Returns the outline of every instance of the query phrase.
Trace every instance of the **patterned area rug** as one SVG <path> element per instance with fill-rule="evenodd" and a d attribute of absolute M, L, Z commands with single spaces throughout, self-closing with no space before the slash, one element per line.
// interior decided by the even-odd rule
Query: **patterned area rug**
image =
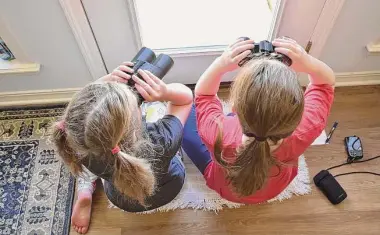
<path fill-rule="evenodd" d="M 16 110 L 0 111 L 0 234 L 45 235 L 51 234 L 64 235 L 69 233 L 71 211 L 74 192 L 74 179 L 68 171 L 56 157 L 52 145 L 48 139 L 49 135 L 48 128 L 49 124 L 62 114 L 64 108 L 47 108 L 43 109 Z"/>

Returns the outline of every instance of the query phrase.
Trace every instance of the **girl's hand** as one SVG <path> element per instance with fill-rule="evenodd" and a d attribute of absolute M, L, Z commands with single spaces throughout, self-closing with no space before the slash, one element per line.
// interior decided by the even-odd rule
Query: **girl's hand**
<path fill-rule="evenodd" d="M 130 73 L 131 75 L 133 73 L 133 69 L 130 67 L 133 67 L 133 63 L 131 62 L 125 62 L 123 63 L 115 69 L 109 74 L 99 79 L 101 81 L 107 82 L 112 81 L 120 82 L 123 83 L 127 83 L 131 77 Z"/>
<path fill-rule="evenodd" d="M 164 82 L 148 71 L 139 70 L 138 72 L 140 75 L 145 81 L 144 81 L 135 75 L 132 76 L 132 79 L 136 82 L 135 87 L 140 94 L 142 95 L 145 100 L 149 102 L 160 101 L 165 101 L 167 97 L 168 90 L 167 86 Z"/>
<path fill-rule="evenodd" d="M 291 68 L 292 68 L 297 72 L 302 72 L 309 73 L 315 70 L 315 65 L 314 61 L 315 59 L 306 52 L 303 47 L 298 44 L 295 40 L 288 38 L 281 38 L 279 39 L 275 39 L 272 43 L 275 47 L 276 45 L 275 51 L 279 53 L 283 54 L 289 57 L 292 61 L 292 63 Z"/>
<path fill-rule="evenodd" d="M 218 66 L 220 69 L 222 73 L 224 73 L 232 71 L 238 68 L 239 68 L 238 63 L 243 59 L 248 56 L 251 52 L 250 50 L 254 48 L 254 41 L 252 40 L 247 40 L 243 41 L 243 39 L 238 39 L 237 41 L 227 47 L 224 52 L 217 60 Z"/>

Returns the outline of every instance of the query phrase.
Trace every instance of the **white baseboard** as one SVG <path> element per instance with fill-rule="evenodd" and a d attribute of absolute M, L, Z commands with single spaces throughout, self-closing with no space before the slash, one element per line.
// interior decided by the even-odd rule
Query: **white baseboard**
<path fill-rule="evenodd" d="M 31 91 L 7 92 L 0 93 L 0 108 L 8 107 L 25 106 L 50 105 L 55 104 L 61 104 L 69 102 L 71 98 L 74 94 L 80 90 L 80 88 L 73 88 L 69 89 L 40 90 Z M 367 71 L 363 72 L 339 73 L 336 74 L 336 87 L 348 86 L 352 86 L 375 85 L 380 84 L 380 71 Z M 301 84 L 304 86 L 306 81 L 301 81 Z"/>
<path fill-rule="evenodd" d="M 361 72 L 356 72 L 340 73 L 336 73 L 336 85 L 337 87 L 348 86 L 353 86 L 372 85 L 376 85 L 380 84 L 380 71 L 365 71 Z"/>
<path fill-rule="evenodd" d="M 23 91 L 15 92 L 0 92 L 0 108 L 9 107 L 27 106 L 50 105 L 59 104 L 63 104 L 69 102 L 71 98 L 74 94 L 80 90 L 80 88 L 73 88 L 71 89 L 64 89 L 42 90 Z"/>
<path fill-rule="evenodd" d="M 353 86 L 374 85 L 380 84 L 380 71 L 364 71 L 362 72 L 354 72 L 340 73 L 336 73 L 336 87 Z M 303 74 L 299 75 L 300 82 L 302 86 L 306 86 L 309 82 L 308 78 L 306 74 Z"/>

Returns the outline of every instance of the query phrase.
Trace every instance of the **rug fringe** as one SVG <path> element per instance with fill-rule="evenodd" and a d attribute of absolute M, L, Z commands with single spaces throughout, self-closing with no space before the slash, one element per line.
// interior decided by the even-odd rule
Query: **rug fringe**
<path fill-rule="evenodd" d="M 191 209 L 205 211 L 217 212 L 225 208 L 231 208 L 229 209 L 237 208 L 241 207 L 244 204 L 235 203 L 222 199 L 207 199 L 209 200 L 190 201 L 186 201 L 174 200 L 170 203 L 166 205 L 159 208 L 157 208 L 153 210 L 141 212 L 138 214 L 149 214 L 159 212 L 166 212 L 173 211 L 177 209 Z"/>
<path fill-rule="evenodd" d="M 311 192 L 311 187 L 309 177 L 309 173 L 307 164 L 304 155 L 299 156 L 298 167 L 298 174 L 285 190 L 275 197 L 275 198 L 268 200 L 269 203 L 275 201 L 282 201 L 286 199 L 289 199 L 294 195 L 298 196 L 310 194 Z"/>
<path fill-rule="evenodd" d="M 135 214 L 150 214 L 160 212 L 166 212 L 173 211 L 177 209 L 191 209 L 198 210 L 215 212 L 216 213 L 221 210 L 225 208 L 233 209 L 241 207 L 243 204 L 236 203 L 228 201 L 224 199 L 220 198 L 221 199 L 214 199 L 192 200 L 183 200 L 175 199 L 169 203 L 163 206 L 149 211 L 138 212 Z M 108 208 L 115 208 L 127 213 L 131 213 L 121 209 L 113 204 L 109 199 L 108 201 Z"/>

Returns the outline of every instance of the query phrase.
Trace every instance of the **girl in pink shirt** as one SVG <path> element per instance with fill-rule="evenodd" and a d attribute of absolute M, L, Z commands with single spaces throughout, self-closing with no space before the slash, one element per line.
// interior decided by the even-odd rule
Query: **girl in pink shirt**
<path fill-rule="evenodd" d="M 292 39 L 284 38 L 273 41 L 277 53 L 287 55 L 292 61 L 291 68 L 276 60 L 265 57 L 249 61 L 240 70 L 238 63 L 249 54 L 254 45 L 252 40 L 238 40 L 227 48 L 223 54 L 214 61 L 197 82 L 195 90 L 195 105 L 185 126 L 184 132 L 183 149 L 202 173 L 208 186 L 217 192 L 224 198 L 231 201 L 242 203 L 259 203 L 273 198 L 282 192 L 291 182 L 297 174 L 298 157 L 305 151 L 320 134 L 325 127 L 333 100 L 335 79 L 333 71 L 324 63 L 306 53 L 304 49 Z M 239 70 L 232 87 L 230 99 L 234 113 L 224 116 L 222 105 L 217 95 L 222 76 L 226 73 L 238 69 Z M 310 84 L 304 92 L 297 79 L 296 72 L 303 72 L 309 74 Z"/>

